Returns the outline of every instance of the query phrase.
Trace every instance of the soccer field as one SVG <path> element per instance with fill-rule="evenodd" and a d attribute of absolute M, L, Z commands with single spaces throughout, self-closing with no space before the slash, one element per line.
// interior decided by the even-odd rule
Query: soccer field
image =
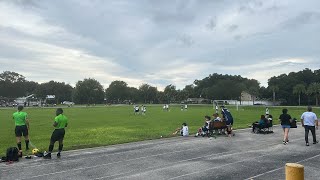
<path fill-rule="evenodd" d="M 69 119 L 69 126 L 67 129 L 64 144 L 64 150 L 68 150 L 124 143 L 152 139 L 163 138 L 172 136 L 172 132 L 184 122 L 188 124 L 190 133 L 195 134 L 198 128 L 204 124 L 204 116 L 213 114 L 214 110 L 212 105 L 188 105 L 188 111 L 180 111 L 180 105 L 170 105 L 170 112 L 162 111 L 162 105 L 152 105 L 147 106 L 147 111 L 146 115 L 133 115 L 133 106 L 122 105 L 122 106 L 76 107 L 68 108 L 64 108 L 64 113 Z M 32 143 L 42 150 L 47 150 L 51 134 L 53 130 L 52 126 L 55 115 L 55 108 L 27 108 L 23 110 L 28 113 L 30 121 L 30 139 Z M 0 138 L 1 145 L 0 150 L 0 155 L 4 155 L 7 148 L 12 146 L 16 146 L 14 130 L 14 122 L 11 115 L 17 110 L 12 108 L 0 109 L 0 123 L 1 125 Z M 265 106 L 241 106 L 238 111 L 232 106 L 227 108 L 231 111 L 234 118 L 234 129 L 249 127 L 247 125 L 259 120 L 260 115 L 265 113 Z M 300 115 L 305 111 L 305 107 L 288 107 L 290 115 L 299 119 Z M 278 124 L 278 118 L 283 107 L 269 107 L 270 113 L 274 118 L 274 124 Z M 23 149 L 25 148 L 24 140 L 22 141 Z M 318 114 L 318 108 L 313 111 Z M 57 143 L 54 149 L 57 150 Z"/>

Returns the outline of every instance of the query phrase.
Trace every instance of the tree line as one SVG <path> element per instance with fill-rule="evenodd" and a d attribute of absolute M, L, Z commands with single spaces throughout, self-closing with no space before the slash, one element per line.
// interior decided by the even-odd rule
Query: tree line
<path fill-rule="evenodd" d="M 320 70 L 313 71 L 308 68 L 298 72 L 292 72 L 272 77 L 268 81 L 268 87 L 261 86 L 257 80 L 245 78 L 238 75 L 225 75 L 214 73 L 200 80 L 195 80 L 193 84 L 187 85 L 182 89 L 177 89 L 175 85 L 171 84 L 167 85 L 162 92 L 155 87 L 146 83 L 141 85 L 137 88 L 128 86 L 126 82 L 118 80 L 114 81 L 105 89 L 97 80 L 90 78 L 78 81 L 74 87 L 64 82 L 48 81 L 50 82 L 40 83 L 26 80 L 24 76 L 15 72 L 5 71 L 0 74 L 0 97 L 15 98 L 34 94 L 40 99 L 44 99 L 48 95 L 55 95 L 57 104 L 63 101 L 72 101 L 78 104 L 122 103 L 179 103 L 189 98 L 203 98 L 208 100 L 219 99 L 241 100 L 241 93 L 245 91 L 252 95 L 256 99 L 277 101 L 281 101 L 285 105 L 305 105 L 314 104 L 318 105 L 318 100 L 320 96 Z"/>

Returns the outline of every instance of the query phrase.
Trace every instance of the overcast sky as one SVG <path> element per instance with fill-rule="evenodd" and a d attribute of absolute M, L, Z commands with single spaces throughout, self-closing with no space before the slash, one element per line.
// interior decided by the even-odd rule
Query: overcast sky
<path fill-rule="evenodd" d="M 74 86 L 77 81 L 86 78 L 96 78 L 106 89 L 113 80 L 123 80 L 130 86 L 139 87 L 143 82 L 158 87 L 161 91 L 166 85 L 173 84 L 181 89 L 188 84 L 192 84 L 195 79 L 202 79 L 213 73 L 240 75 L 244 77 L 257 79 L 263 86 L 267 86 L 267 82 L 270 77 L 294 71 L 299 71 L 305 68 L 320 69 L 320 0 L 314 0 L 165 0 L 41 0 L 0 0 L 0 71 L 14 71 L 23 75 L 29 80 L 40 82 L 46 82 L 52 80 L 69 83 Z"/>

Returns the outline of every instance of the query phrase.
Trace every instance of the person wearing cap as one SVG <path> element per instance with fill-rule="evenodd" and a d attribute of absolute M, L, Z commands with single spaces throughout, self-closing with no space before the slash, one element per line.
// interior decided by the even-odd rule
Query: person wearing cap
<path fill-rule="evenodd" d="M 305 138 L 306 146 L 309 146 L 308 136 L 309 134 L 309 130 L 311 131 L 313 139 L 313 144 L 315 144 L 319 142 L 316 140 L 316 136 L 315 129 L 318 129 L 318 120 L 316 115 L 313 111 L 312 113 L 312 108 L 313 107 L 309 106 L 307 107 L 307 111 L 302 114 L 301 117 L 301 123 L 302 125 L 305 129 Z"/>

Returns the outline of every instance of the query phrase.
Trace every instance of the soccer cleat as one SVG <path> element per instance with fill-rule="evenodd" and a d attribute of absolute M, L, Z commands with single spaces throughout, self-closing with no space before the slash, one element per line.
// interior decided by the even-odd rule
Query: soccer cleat
<path fill-rule="evenodd" d="M 315 144 L 319 143 L 319 141 L 315 141 L 315 142 L 312 143 Z"/>
<path fill-rule="evenodd" d="M 51 159 L 51 153 L 47 153 L 47 154 L 42 157 L 45 159 Z"/>
<path fill-rule="evenodd" d="M 306 143 L 306 146 L 309 146 L 309 143 Z"/>
<path fill-rule="evenodd" d="M 61 156 L 60 152 L 57 153 L 57 158 L 60 158 Z"/>

